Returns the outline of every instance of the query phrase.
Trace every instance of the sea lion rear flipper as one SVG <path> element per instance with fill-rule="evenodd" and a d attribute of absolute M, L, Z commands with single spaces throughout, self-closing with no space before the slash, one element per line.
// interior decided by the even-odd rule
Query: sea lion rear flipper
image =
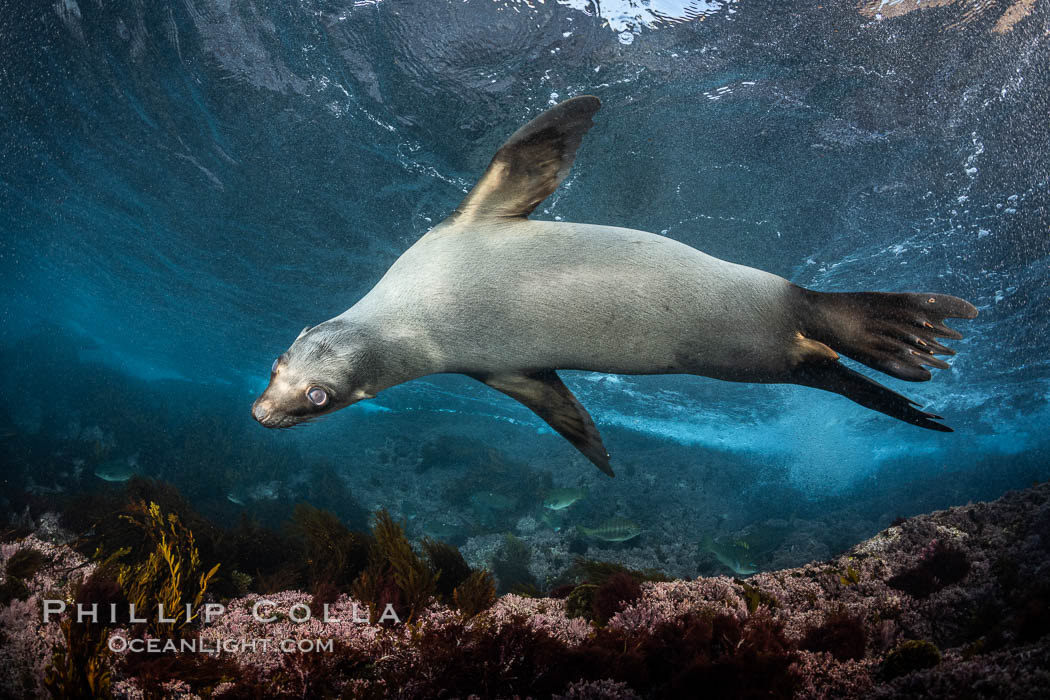
<path fill-rule="evenodd" d="M 595 426 L 587 411 L 560 379 L 554 370 L 542 370 L 538 372 L 482 376 L 474 377 L 495 389 L 519 401 L 533 411 L 570 442 L 602 471 L 611 477 L 615 475 L 609 464 L 609 455 Z"/>
<path fill-rule="evenodd" d="M 943 323 L 948 318 L 974 319 L 978 314 L 976 307 L 960 298 L 943 294 L 925 293 L 885 293 L 881 292 L 831 293 L 802 289 L 804 316 L 804 335 L 872 368 L 906 381 L 926 381 L 932 377 L 927 367 L 947 369 L 950 365 L 934 355 L 955 355 L 954 351 L 939 342 L 938 338 L 960 339 L 963 335 Z"/>
<path fill-rule="evenodd" d="M 835 360 L 805 363 L 795 370 L 790 381 L 794 383 L 840 394 L 863 406 L 917 426 L 941 432 L 953 432 L 950 427 L 938 422 L 942 417 L 919 409 L 918 403 L 876 382 Z"/>
<path fill-rule="evenodd" d="M 591 118 L 601 106 L 600 100 L 592 96 L 580 96 L 565 101 L 538 116 L 516 131 L 499 149 L 479 181 L 457 207 L 456 214 L 468 218 L 525 218 L 558 187 L 569 171 L 583 136 L 593 124 Z"/>

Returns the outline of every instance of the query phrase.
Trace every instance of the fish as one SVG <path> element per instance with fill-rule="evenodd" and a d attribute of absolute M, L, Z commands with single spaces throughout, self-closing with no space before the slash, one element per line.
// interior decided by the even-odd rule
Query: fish
<path fill-rule="evenodd" d="M 105 481 L 117 483 L 125 482 L 137 474 L 139 469 L 138 460 L 138 455 L 135 454 L 123 459 L 117 459 L 108 461 L 96 467 L 94 471 L 95 476 Z"/>
<path fill-rule="evenodd" d="M 429 521 L 422 526 L 421 530 L 423 535 L 439 541 L 447 542 L 459 535 L 463 528 L 456 523 L 445 520 L 437 520 L 435 521 Z"/>
<path fill-rule="evenodd" d="M 588 490 L 581 488 L 556 488 L 547 493 L 544 499 L 543 504 L 544 508 L 557 511 L 567 508 L 576 502 L 586 497 Z"/>
<path fill-rule="evenodd" d="M 235 488 L 227 493 L 226 497 L 229 502 L 239 506 L 244 506 L 251 502 L 269 500 L 276 500 L 279 496 L 280 482 L 276 481 L 270 481 L 257 484 L 246 485 Z"/>
<path fill-rule="evenodd" d="M 738 575 L 745 576 L 756 573 L 758 568 L 751 558 L 750 548 L 747 542 L 743 540 L 738 540 L 724 543 L 716 541 L 708 535 L 704 535 L 702 546 L 704 550 L 713 554 L 719 562 Z"/>
<path fill-rule="evenodd" d="M 421 513 L 414 525 L 413 530 L 420 535 L 444 542 L 449 542 L 463 534 L 468 527 L 461 517 L 445 510 L 428 513 Z"/>
<path fill-rule="evenodd" d="M 642 529 L 637 523 L 625 518 L 615 517 L 605 521 L 594 528 L 589 528 L 578 526 L 578 530 L 586 536 L 608 542 L 622 542 L 627 541 L 641 534 Z"/>
<path fill-rule="evenodd" d="M 540 521 L 555 532 L 559 532 L 565 527 L 565 513 L 562 511 L 545 509 L 539 516 Z"/>
<path fill-rule="evenodd" d="M 491 491 L 480 491 L 471 494 L 470 501 L 473 505 L 490 510 L 511 510 L 517 503 L 516 499 Z"/>

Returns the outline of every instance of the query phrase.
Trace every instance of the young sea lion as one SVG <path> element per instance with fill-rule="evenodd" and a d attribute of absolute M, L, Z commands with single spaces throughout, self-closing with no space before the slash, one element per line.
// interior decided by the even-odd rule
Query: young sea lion
<path fill-rule="evenodd" d="M 733 381 L 794 383 L 839 393 L 864 406 L 924 428 L 950 432 L 935 415 L 918 410 L 917 404 L 839 363 L 840 353 L 895 377 L 916 382 L 931 378 L 927 367 L 948 368 L 935 354 L 954 354 L 936 339 L 962 337 L 942 322 L 948 317 L 975 318 L 977 309 L 961 298 L 929 293 L 823 293 L 804 289 L 770 273 L 716 259 L 675 240 L 642 231 L 600 225 L 528 220 L 528 216 L 563 180 L 601 102 L 593 96 L 580 96 L 561 103 L 523 126 L 500 148 L 481 179 L 453 213 L 408 249 L 367 295 L 343 314 L 304 331 L 273 364 L 269 385 L 253 405 L 253 416 L 266 427 L 287 427 L 339 409 L 405 381 L 435 373 L 465 373 L 525 404 L 610 476 L 609 455 L 589 415 L 555 372 L 562 369 L 631 374 L 689 373 Z"/>

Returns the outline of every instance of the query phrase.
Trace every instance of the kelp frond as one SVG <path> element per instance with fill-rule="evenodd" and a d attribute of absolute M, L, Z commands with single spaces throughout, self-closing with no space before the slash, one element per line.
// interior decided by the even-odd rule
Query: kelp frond
<path fill-rule="evenodd" d="M 154 501 L 147 506 L 141 501 L 131 515 L 121 515 L 123 519 L 140 529 L 153 547 L 146 559 L 128 563 L 108 558 L 116 567 L 118 581 L 129 602 L 134 605 L 137 615 L 148 614 L 150 630 L 162 637 L 179 631 L 197 617 L 196 611 L 202 602 L 209 583 L 219 569 L 219 563 L 205 570 L 200 561 L 199 553 L 193 533 L 183 525 L 174 513 L 164 514 Z M 170 622 L 159 622 L 158 606 L 163 606 L 164 616 Z"/>

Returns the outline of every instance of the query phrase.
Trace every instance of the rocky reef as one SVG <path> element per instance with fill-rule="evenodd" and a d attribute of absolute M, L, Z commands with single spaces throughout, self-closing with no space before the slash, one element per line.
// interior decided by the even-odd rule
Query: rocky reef
<path fill-rule="evenodd" d="M 1041 484 L 988 503 L 971 504 L 901 521 L 834 559 L 742 578 L 715 577 L 668 581 L 655 573 L 578 560 L 572 582 L 535 597 L 507 593 L 492 603 L 492 585 L 485 572 L 473 572 L 453 550 L 430 543 L 424 558 L 405 551 L 381 561 L 373 548 L 368 569 L 385 588 L 371 597 L 394 602 L 388 617 L 362 603 L 360 586 L 316 592 L 245 593 L 227 597 L 208 589 L 203 601 L 213 604 L 169 637 L 158 627 L 105 616 L 124 603 L 121 589 L 98 576 L 106 562 L 77 554 L 55 527 L 5 543 L 0 550 L 0 693 L 21 697 L 290 697 L 441 697 L 673 698 L 701 686 L 722 697 L 845 698 L 937 697 L 1043 698 L 1050 678 L 1050 484 Z M 376 535 L 389 553 L 407 546 L 391 520 L 379 518 Z M 100 603 L 101 620 L 75 620 L 75 602 Z M 44 601 L 66 601 L 66 613 L 43 623 Z M 412 576 L 430 597 L 408 600 L 402 595 Z M 441 569 L 457 569 L 456 586 L 442 592 Z M 155 641 L 156 652 L 131 650 L 134 639 Z M 199 565 L 191 590 L 203 594 L 205 565 Z"/>

